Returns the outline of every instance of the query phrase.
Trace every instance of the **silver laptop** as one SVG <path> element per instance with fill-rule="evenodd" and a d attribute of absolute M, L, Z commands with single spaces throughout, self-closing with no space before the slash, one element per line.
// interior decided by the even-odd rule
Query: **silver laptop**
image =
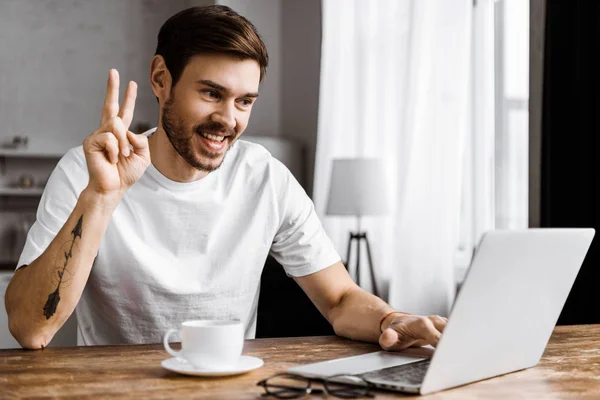
<path fill-rule="evenodd" d="M 437 348 L 416 348 L 397 353 L 378 352 L 290 368 L 287 372 L 313 378 L 321 379 L 340 374 L 354 375 L 363 379 L 346 379 L 345 383 L 356 384 L 364 380 L 379 388 L 410 393 L 427 394 L 535 366 L 539 362 L 595 233 L 594 229 L 531 229 L 519 231 L 492 231 L 483 236 L 453 307 L 447 325 Z"/>

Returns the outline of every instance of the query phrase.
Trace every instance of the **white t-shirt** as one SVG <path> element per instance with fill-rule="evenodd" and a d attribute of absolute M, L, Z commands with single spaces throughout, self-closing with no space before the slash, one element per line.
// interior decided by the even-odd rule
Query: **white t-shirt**
<path fill-rule="evenodd" d="M 290 276 L 305 276 L 337 263 L 340 258 L 318 219 L 312 202 L 287 168 L 260 145 L 238 140 L 227 153 L 220 168 L 198 181 L 186 183 L 175 182 L 164 176 L 151 164 L 140 179 L 127 191 L 113 214 L 103 239 L 86 285 L 76 309 L 78 324 L 78 341 L 80 345 L 160 342 L 167 329 L 177 327 L 182 321 L 192 319 L 239 319 L 245 323 L 246 338 L 253 338 L 256 330 L 256 317 L 261 273 L 268 253 L 272 254 Z M 38 208 L 36 221 L 29 232 L 18 266 L 29 264 L 41 255 L 69 217 L 82 190 L 87 186 L 89 178 L 82 146 L 69 151 L 60 161 L 48 180 Z"/>

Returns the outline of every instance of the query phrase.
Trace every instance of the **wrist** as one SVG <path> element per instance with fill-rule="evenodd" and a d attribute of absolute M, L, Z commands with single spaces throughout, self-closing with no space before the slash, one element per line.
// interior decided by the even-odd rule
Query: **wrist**
<path fill-rule="evenodd" d="M 116 208 L 120 202 L 123 195 L 124 194 L 118 191 L 112 192 L 107 192 L 101 193 L 88 186 L 81 193 L 78 200 L 85 204 L 93 207 L 101 211 L 112 213 Z"/>
<path fill-rule="evenodd" d="M 402 312 L 393 310 L 386 313 L 381 317 L 379 325 L 380 331 L 382 333 L 393 323 L 396 318 L 403 316 L 411 315 L 410 313 Z"/>

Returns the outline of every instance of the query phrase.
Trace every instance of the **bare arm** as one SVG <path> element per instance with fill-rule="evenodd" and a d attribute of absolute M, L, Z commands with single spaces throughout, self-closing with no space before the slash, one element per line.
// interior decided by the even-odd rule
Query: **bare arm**
<path fill-rule="evenodd" d="M 115 206 L 115 201 L 96 196 L 89 190 L 83 191 L 70 217 L 43 254 L 29 265 L 22 267 L 16 271 L 7 289 L 5 296 L 5 304 L 9 320 L 9 328 L 11 333 L 23 347 L 33 349 L 44 348 L 72 313 L 80 297 L 89 276 L 92 264 Z"/>
<path fill-rule="evenodd" d="M 337 335 L 363 341 L 377 342 L 380 335 L 378 323 L 385 314 L 395 310 L 379 298 L 365 291 L 353 282 L 342 263 L 339 262 L 318 272 L 307 276 L 294 278 L 311 299 L 318 309 L 332 325 Z"/>
<path fill-rule="evenodd" d="M 397 350 L 412 346 L 419 346 L 430 344 L 435 346 L 438 342 L 447 320 L 438 316 L 422 317 L 396 311 L 384 301 L 362 289 L 353 282 L 342 263 L 338 263 L 308 276 L 294 278 L 311 299 L 318 309 L 332 325 L 337 335 L 356 340 L 379 343 L 384 349 Z"/>
<path fill-rule="evenodd" d="M 81 193 L 73 210 L 60 230 L 43 253 L 29 265 L 22 267 L 16 271 L 6 291 L 5 300 L 10 332 L 24 348 L 38 349 L 45 347 L 71 314 L 80 298 L 90 273 L 93 262 L 113 212 L 127 189 L 142 175 L 150 162 L 150 156 L 147 138 L 127 131 L 132 119 L 136 95 L 136 86 L 133 81 L 128 84 L 123 105 L 119 110 L 118 99 L 119 76 L 116 70 L 110 70 L 106 96 L 100 127 L 84 140 L 83 146 L 89 175 L 89 184 Z"/>

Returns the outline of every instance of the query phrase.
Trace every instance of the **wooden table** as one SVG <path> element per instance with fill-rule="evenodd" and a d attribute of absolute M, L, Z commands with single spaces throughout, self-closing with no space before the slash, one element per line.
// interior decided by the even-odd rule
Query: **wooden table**
<path fill-rule="evenodd" d="M 259 399 L 264 390 L 255 383 L 261 379 L 292 366 L 344 356 L 350 356 L 378 350 L 378 346 L 334 337 L 303 337 L 296 338 L 260 339 L 246 341 L 244 354 L 261 357 L 266 363 L 262 368 L 243 375 L 225 378 L 208 378 L 184 376 L 163 369 L 159 363 L 169 356 L 160 345 L 135 345 L 52 348 L 37 351 L 15 350 L 0 350 L 0 399 L 38 396 L 168 398 Z M 432 399 L 470 399 L 493 398 L 501 399 L 520 398 L 532 399 L 553 398 L 600 398 L 600 324 L 556 328 L 540 364 L 534 368 L 426 396 Z M 405 397 L 397 393 L 377 391 L 377 399 Z"/>

